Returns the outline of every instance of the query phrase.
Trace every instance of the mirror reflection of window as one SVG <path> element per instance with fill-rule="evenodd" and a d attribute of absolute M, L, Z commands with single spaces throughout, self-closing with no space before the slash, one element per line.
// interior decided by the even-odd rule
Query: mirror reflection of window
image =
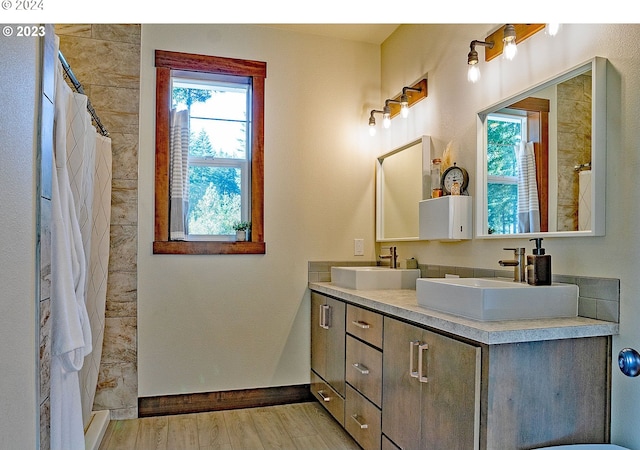
<path fill-rule="evenodd" d="M 518 229 L 518 220 L 517 209 L 518 197 L 517 180 L 518 174 L 517 151 L 519 144 L 527 141 L 526 130 L 526 116 L 516 113 L 510 114 L 505 113 L 497 114 L 490 114 L 487 119 L 487 172 L 488 230 L 489 234 L 509 234 L 516 233 Z"/>

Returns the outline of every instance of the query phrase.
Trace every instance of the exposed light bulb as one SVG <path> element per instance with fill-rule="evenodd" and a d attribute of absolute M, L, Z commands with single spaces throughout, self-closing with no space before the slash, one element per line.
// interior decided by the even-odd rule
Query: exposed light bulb
<path fill-rule="evenodd" d="M 504 55 L 507 60 L 513 60 L 517 53 L 517 46 L 514 39 L 513 41 L 505 42 L 504 49 L 503 48 Z"/>
<path fill-rule="evenodd" d="M 407 118 L 409 114 L 409 108 L 408 104 L 402 104 L 401 107 L 401 115 L 403 118 Z"/>
<path fill-rule="evenodd" d="M 503 41 L 504 43 L 503 53 L 504 57 L 508 60 L 513 60 L 517 53 L 516 38 L 517 37 L 515 27 L 511 24 L 505 25 Z"/>
<path fill-rule="evenodd" d="M 477 64 L 470 64 L 468 68 L 467 78 L 469 82 L 476 83 L 480 78 L 480 72 L 478 67 Z"/>
<path fill-rule="evenodd" d="M 386 104 L 383 110 L 383 127 L 385 128 L 389 128 L 391 124 L 391 108 L 387 105 Z"/>
<path fill-rule="evenodd" d="M 407 118 L 409 114 L 409 105 L 408 98 L 406 94 L 401 95 L 401 115 L 403 118 Z"/>
<path fill-rule="evenodd" d="M 546 33 L 551 36 L 556 36 L 560 30 L 561 24 L 557 23 L 550 23 L 546 25 Z"/>
<path fill-rule="evenodd" d="M 376 124 L 374 116 L 375 110 L 372 110 L 370 116 L 368 124 L 369 124 L 369 132 L 370 136 L 375 136 L 376 134 Z"/>

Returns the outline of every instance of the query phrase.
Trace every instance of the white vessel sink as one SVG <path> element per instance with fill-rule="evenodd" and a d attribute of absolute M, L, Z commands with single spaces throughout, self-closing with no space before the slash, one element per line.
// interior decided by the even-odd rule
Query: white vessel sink
<path fill-rule="evenodd" d="M 578 309 L 578 285 L 555 283 L 549 286 L 535 286 L 506 280 L 477 278 L 419 278 L 416 283 L 416 291 L 418 304 L 432 309 L 473 319 L 487 321 L 565 317 L 576 317 Z"/>
<path fill-rule="evenodd" d="M 345 288 L 360 290 L 393 289 L 415 289 L 416 285 L 416 281 L 420 276 L 420 269 L 394 269 L 387 267 L 369 266 L 353 267 L 331 267 L 331 279 L 333 284 Z"/>

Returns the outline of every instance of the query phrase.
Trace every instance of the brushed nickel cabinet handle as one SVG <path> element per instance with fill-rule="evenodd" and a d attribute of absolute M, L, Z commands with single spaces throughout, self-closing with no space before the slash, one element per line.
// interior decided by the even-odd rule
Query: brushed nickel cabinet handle
<path fill-rule="evenodd" d="M 426 343 L 419 346 L 418 361 L 418 370 L 419 374 L 418 378 L 421 383 L 427 383 L 428 381 L 428 377 L 423 374 L 423 354 L 425 350 L 428 350 L 428 344 Z"/>
<path fill-rule="evenodd" d="M 361 429 L 366 429 L 368 428 L 368 424 L 364 423 L 361 422 L 358 415 L 356 414 L 351 415 L 351 417 L 358 425 Z"/>
<path fill-rule="evenodd" d="M 331 399 L 331 397 L 326 395 L 324 391 L 323 390 L 319 390 L 318 392 L 317 390 L 318 395 L 321 397 L 324 402 L 329 402 Z"/>
<path fill-rule="evenodd" d="M 354 321 L 356 320 L 352 321 L 352 324 L 360 328 L 365 329 L 369 329 L 370 327 L 371 326 L 367 323 L 362 321 Z"/>
<path fill-rule="evenodd" d="M 369 369 L 365 366 L 359 363 L 353 363 L 352 365 L 356 370 L 360 372 L 360 374 L 365 375 L 369 374 Z"/>
<path fill-rule="evenodd" d="M 416 378 L 420 377 L 418 371 L 414 370 L 413 362 L 414 360 L 414 348 L 419 346 L 420 342 L 416 340 L 417 341 L 410 341 L 409 369 L 409 373 L 411 377 Z"/>
<path fill-rule="evenodd" d="M 320 305 L 320 327 L 324 329 L 329 329 L 330 327 L 330 305 Z"/>

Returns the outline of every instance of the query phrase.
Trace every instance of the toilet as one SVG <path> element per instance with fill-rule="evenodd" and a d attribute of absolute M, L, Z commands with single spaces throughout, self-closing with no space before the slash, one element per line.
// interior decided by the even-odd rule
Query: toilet
<path fill-rule="evenodd" d="M 630 450 L 623 447 L 611 444 L 576 444 L 572 445 L 565 445 L 541 448 L 537 450 Z"/>

